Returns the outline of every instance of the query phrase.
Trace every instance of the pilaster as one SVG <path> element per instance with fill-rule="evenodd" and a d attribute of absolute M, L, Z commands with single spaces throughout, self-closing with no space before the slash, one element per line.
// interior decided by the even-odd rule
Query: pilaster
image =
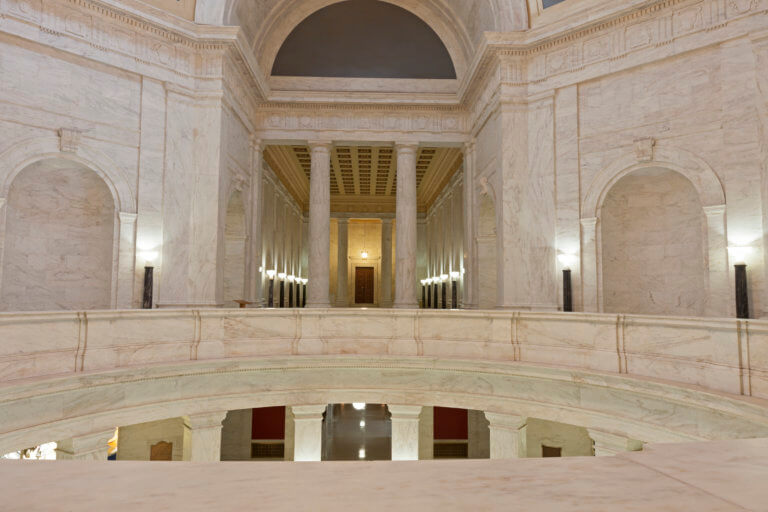
<path fill-rule="evenodd" d="M 523 458 L 527 456 L 527 443 L 526 439 L 527 431 L 527 418 L 520 416 L 508 414 L 485 412 L 485 416 L 489 422 L 490 440 L 490 459 L 499 459 Z"/>
<path fill-rule="evenodd" d="M 391 440 L 392 460 L 419 460 L 419 440 L 420 436 L 419 425 L 419 418 L 422 410 L 422 406 L 415 406 L 393 405 L 387 404 L 391 417 L 392 431 Z"/>
<path fill-rule="evenodd" d="M 323 414 L 328 406 L 322 405 L 293 406 L 292 409 L 294 420 L 294 461 L 320 461 L 322 453 L 322 430 Z"/>
<path fill-rule="evenodd" d="M 184 439 L 183 460 L 193 462 L 217 462 L 221 460 L 221 442 L 222 424 L 227 414 L 227 410 L 186 416 L 184 420 Z"/>

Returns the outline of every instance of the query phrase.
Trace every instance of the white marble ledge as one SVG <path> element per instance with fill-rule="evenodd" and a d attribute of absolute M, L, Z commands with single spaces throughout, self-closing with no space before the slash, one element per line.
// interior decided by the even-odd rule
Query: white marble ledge
<path fill-rule="evenodd" d="M 768 496 L 768 439 L 738 441 L 676 444 L 651 446 L 645 451 L 611 457 L 581 457 L 554 459 L 388 462 L 256 463 L 229 463 L 65 462 L 31 462 L 3 461 L 0 465 L 0 480 L 15 493 L 3 502 L 3 510 L 28 512 L 56 510 L 96 511 L 254 509 L 275 511 L 352 509 L 369 511 L 410 510 L 535 510 L 540 512 L 671 511 L 693 510 L 703 512 L 764 511 Z M 40 492 L 40 482 L 45 482 L 45 492 Z"/>

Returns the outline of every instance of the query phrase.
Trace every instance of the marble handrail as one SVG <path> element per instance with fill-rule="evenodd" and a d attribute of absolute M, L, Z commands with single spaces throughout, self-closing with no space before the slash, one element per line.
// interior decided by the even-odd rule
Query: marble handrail
<path fill-rule="evenodd" d="M 231 310 L 222 309 L 188 310 L 141 310 L 66 312 L 0 313 L 0 384 L 19 380 L 189 361 L 300 355 L 422 356 L 430 358 L 520 362 L 611 373 L 674 382 L 731 394 L 768 398 L 768 321 L 748 320 L 662 317 L 607 314 L 530 313 L 526 312 L 333 309 Z"/>

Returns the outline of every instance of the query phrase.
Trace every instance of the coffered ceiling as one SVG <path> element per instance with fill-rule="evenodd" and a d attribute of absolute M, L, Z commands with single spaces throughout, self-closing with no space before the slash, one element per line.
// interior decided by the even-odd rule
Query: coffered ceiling
<path fill-rule="evenodd" d="M 391 147 L 367 146 L 340 146 L 334 148 L 331 155 L 331 208 L 333 212 L 354 213 L 394 213 L 397 170 L 395 149 Z M 417 198 L 419 211 L 426 212 L 462 163 L 462 153 L 459 148 L 439 147 L 424 147 L 419 150 L 417 161 Z M 309 203 L 309 183 L 311 160 L 309 147 L 300 145 L 288 146 L 267 146 L 264 158 L 305 212 Z"/>

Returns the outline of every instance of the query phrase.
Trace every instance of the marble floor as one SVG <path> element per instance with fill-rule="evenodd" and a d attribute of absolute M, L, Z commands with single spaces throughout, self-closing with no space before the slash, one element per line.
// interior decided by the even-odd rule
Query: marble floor
<path fill-rule="evenodd" d="M 633 452 L 614 457 L 594 457 L 554 459 L 485 460 L 455 461 L 278 463 L 249 464 L 235 463 L 49 462 L 3 461 L 0 465 L 0 481 L 5 492 L 0 510 L 28 512 L 62 510 L 121 512 L 143 510 L 201 510 L 337 511 L 340 507 L 363 511 L 396 510 L 484 511 L 533 510 L 538 512 L 669 511 L 723 512 L 768 510 L 768 439 L 676 444 L 648 446 L 645 452 Z"/>

